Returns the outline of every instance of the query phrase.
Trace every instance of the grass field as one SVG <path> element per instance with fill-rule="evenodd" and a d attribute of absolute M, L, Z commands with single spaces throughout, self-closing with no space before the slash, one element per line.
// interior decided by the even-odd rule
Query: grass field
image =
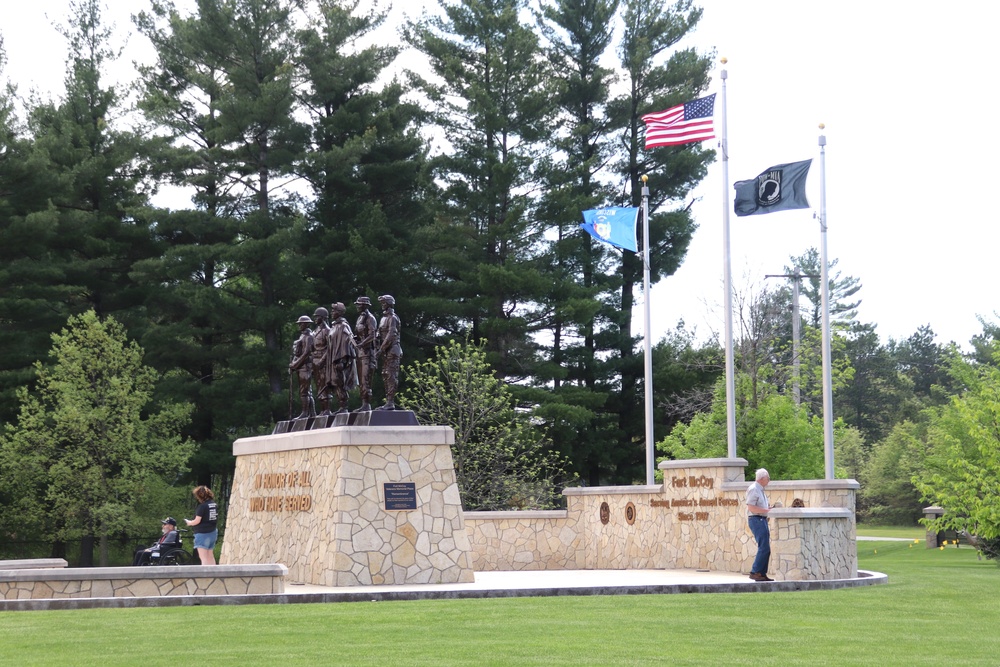
<path fill-rule="evenodd" d="M 832 591 L 779 593 L 650 595 L 291 605 L 227 606 L 0 613 L 0 664 L 77 666 L 154 665 L 374 665 L 834 665 L 1000 665 L 1000 570 L 993 561 L 979 561 L 970 547 L 929 550 L 911 542 L 859 542 L 859 567 L 889 574 L 889 585 Z"/>
<path fill-rule="evenodd" d="M 860 524 L 857 527 L 857 535 L 866 537 L 899 538 L 904 538 L 924 540 L 926 537 L 926 529 L 921 526 L 914 526 L 910 527 L 902 526 L 872 526 Z"/>

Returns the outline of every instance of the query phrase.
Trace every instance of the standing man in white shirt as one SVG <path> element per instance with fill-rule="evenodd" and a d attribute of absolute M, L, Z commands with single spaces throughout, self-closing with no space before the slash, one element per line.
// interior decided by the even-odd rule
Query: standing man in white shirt
<path fill-rule="evenodd" d="M 755 480 L 748 488 L 746 495 L 746 501 L 749 527 L 753 535 L 758 547 L 757 553 L 749 576 L 751 580 L 764 582 L 773 581 L 767 574 L 770 556 L 770 536 L 768 523 L 769 503 L 764 490 L 770 480 L 768 471 L 762 467 L 756 471 Z"/>

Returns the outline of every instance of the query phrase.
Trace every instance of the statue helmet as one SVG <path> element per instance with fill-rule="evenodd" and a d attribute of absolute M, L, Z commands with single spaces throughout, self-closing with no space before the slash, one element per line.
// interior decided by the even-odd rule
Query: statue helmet
<path fill-rule="evenodd" d="M 303 315 L 298 318 L 297 322 L 298 324 L 309 323 L 313 323 L 313 320 L 307 315 Z"/>
<path fill-rule="evenodd" d="M 334 314 L 338 316 L 342 315 L 346 312 L 346 308 L 342 302 L 336 302 L 331 305 L 331 310 Z"/>
<path fill-rule="evenodd" d="M 321 306 L 315 309 L 314 316 L 318 319 L 329 319 L 329 311 L 324 307 Z"/>
<path fill-rule="evenodd" d="M 393 296 L 386 294 L 378 297 L 379 303 L 387 304 L 391 306 L 395 306 L 395 300 Z"/>
<path fill-rule="evenodd" d="M 366 305 L 370 306 L 371 302 L 370 298 L 366 296 L 360 296 L 355 300 L 355 305 Z"/>

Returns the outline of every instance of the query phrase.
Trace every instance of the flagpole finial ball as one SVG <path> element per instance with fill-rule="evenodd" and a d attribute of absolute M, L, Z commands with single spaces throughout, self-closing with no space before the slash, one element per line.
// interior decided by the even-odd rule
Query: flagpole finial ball
<path fill-rule="evenodd" d="M 648 175 L 644 174 L 640 176 L 640 178 L 644 184 L 648 181 Z"/>
<path fill-rule="evenodd" d="M 723 65 L 727 64 L 728 60 L 726 57 L 722 57 L 720 60 L 721 64 L 723 64 Z"/>
<path fill-rule="evenodd" d="M 825 129 L 825 125 L 824 123 L 820 123 L 819 125 L 819 129 L 821 130 Z"/>

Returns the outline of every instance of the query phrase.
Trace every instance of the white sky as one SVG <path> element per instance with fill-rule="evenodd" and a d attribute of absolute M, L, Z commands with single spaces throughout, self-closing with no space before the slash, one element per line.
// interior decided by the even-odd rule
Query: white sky
<path fill-rule="evenodd" d="M 751 178 L 774 164 L 814 158 L 807 189 L 812 209 L 730 219 L 733 282 L 737 291 L 759 290 L 766 274 L 780 274 L 788 259 L 822 243 L 815 214 L 820 208 L 819 122 L 826 125 L 828 251 L 842 272 L 862 281 L 860 321 L 875 323 L 883 339 L 907 337 L 928 323 L 943 341 L 964 344 L 981 329 L 976 314 L 996 321 L 1000 298 L 992 293 L 995 256 L 1000 245 L 995 196 L 998 134 L 986 123 L 993 81 L 991 44 L 1000 21 L 1000 2 L 961 0 L 944 5 L 926 0 L 841 0 L 821 3 L 798 0 L 701 0 L 704 16 L 690 44 L 726 57 L 730 182 Z M 651 307 L 654 342 L 682 318 L 702 336 L 723 328 L 722 168 L 717 162 L 696 192 L 694 210 L 699 227 L 681 270 L 652 289 Z M 9 61 L 5 74 L 25 94 L 32 88 L 60 93 L 64 74 L 65 44 L 51 24 L 63 20 L 70 0 L 36 0 L 7 7 L 1 29 Z M 143 0 L 107 0 L 109 18 L 121 31 L 135 32 L 128 17 L 146 6 Z M 133 34 L 119 76 L 128 78 L 130 60 L 150 57 L 143 38 Z M 416 14 L 424 0 L 397 0 L 393 17 Z M 710 92 L 721 92 L 717 69 Z"/>

